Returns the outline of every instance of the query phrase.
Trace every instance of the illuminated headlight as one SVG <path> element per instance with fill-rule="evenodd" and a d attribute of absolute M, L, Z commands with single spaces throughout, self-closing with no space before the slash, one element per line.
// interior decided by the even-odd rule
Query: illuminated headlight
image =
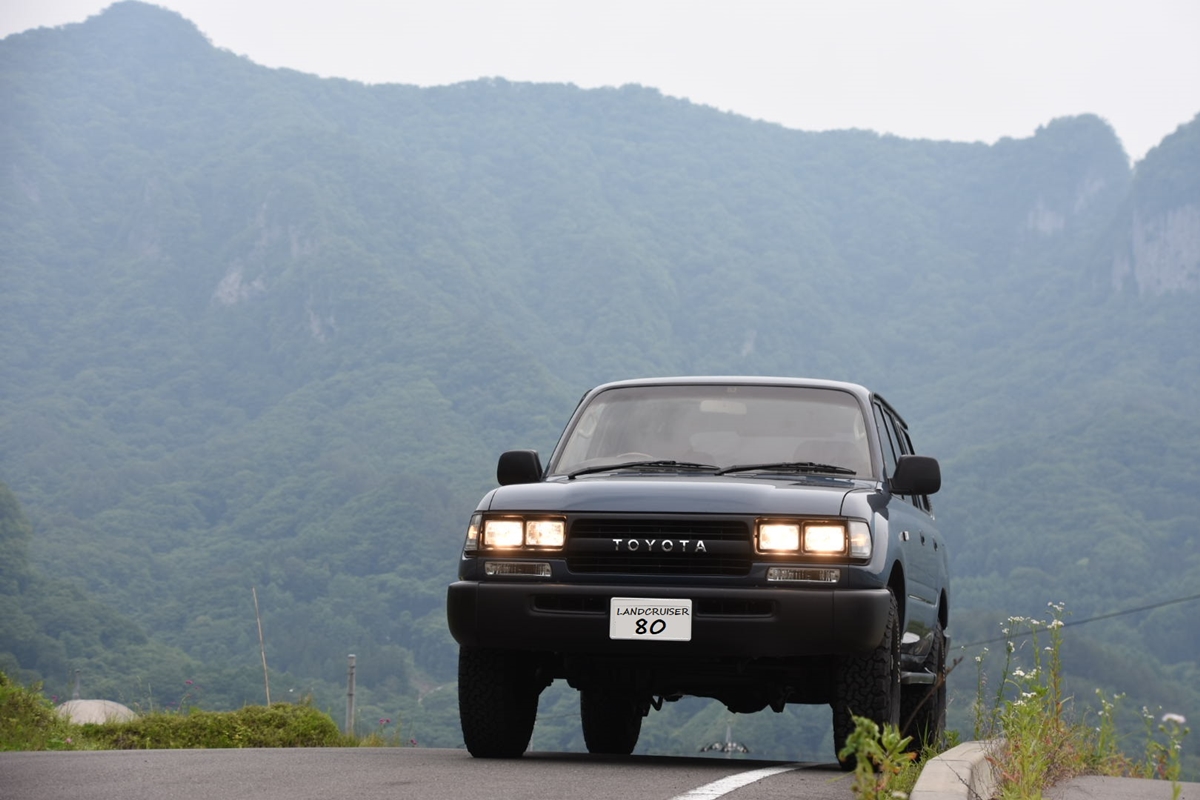
<path fill-rule="evenodd" d="M 803 552 L 818 554 L 843 554 L 846 550 L 846 529 L 843 523 L 813 523 L 803 526 Z"/>
<path fill-rule="evenodd" d="M 524 524 L 523 520 L 517 519 L 490 519 L 485 521 L 483 531 L 483 543 L 485 547 L 498 548 L 512 548 L 519 547 L 523 544 Z"/>
<path fill-rule="evenodd" d="M 763 522 L 758 525 L 758 549 L 762 552 L 794 552 L 799 549 L 800 537 L 800 525 L 793 523 Z"/>
<path fill-rule="evenodd" d="M 870 558 L 872 551 L 872 542 L 869 525 L 861 520 L 832 521 L 824 520 L 789 522 L 788 521 L 759 521 L 756 530 L 758 551 L 764 553 L 800 553 L 818 556 L 849 556 L 853 558 Z"/>
<path fill-rule="evenodd" d="M 565 522 L 560 519 L 548 519 L 497 518 L 484 520 L 482 528 L 482 545 L 486 548 L 517 548 L 524 547 L 544 549 L 561 549 L 565 542 Z"/>
<path fill-rule="evenodd" d="M 564 545 L 565 537 L 565 526 L 563 520 L 528 520 L 525 525 L 525 544 L 532 547 L 560 548 Z"/>

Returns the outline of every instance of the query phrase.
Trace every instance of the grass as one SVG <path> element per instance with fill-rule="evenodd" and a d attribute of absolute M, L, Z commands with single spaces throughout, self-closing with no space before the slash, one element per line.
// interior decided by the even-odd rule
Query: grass
<path fill-rule="evenodd" d="M 1101 709 L 1080 719 L 1072 713 L 1073 698 L 1064 695 L 1061 658 L 1064 606 L 1051 603 L 1049 620 L 1010 617 L 1003 631 L 1006 638 L 1005 659 L 999 682 L 990 690 L 983 667 L 986 650 L 975 659 L 979 670 L 975 738 L 999 742 L 991 759 L 1000 779 L 999 800 L 1037 800 L 1049 786 L 1082 774 L 1171 780 L 1175 798 L 1180 792 L 1182 741 L 1190 732 L 1183 717 L 1165 713 L 1155 730 L 1155 716 L 1145 709 L 1141 712 L 1146 726 L 1146 744 L 1140 757 L 1131 757 L 1120 750 L 1121 739 L 1116 728 L 1116 711 L 1120 698 L 1107 698 L 1098 693 Z"/>
<path fill-rule="evenodd" d="M 78 725 L 66 721 L 41 693 L 39 686 L 21 687 L 0 671 L 0 750 L 188 749 L 193 748 L 316 747 L 383 746 L 399 744 L 378 732 L 362 738 L 343 735 L 329 715 L 306 703 L 298 704 L 276 703 L 269 706 L 249 706 L 230 712 L 205 711 L 193 708 L 185 711 L 163 711 L 148 713 L 128 722 Z"/>
<path fill-rule="evenodd" d="M 838 755 L 843 759 L 851 755 L 856 758 L 852 790 L 859 800 L 889 800 L 899 795 L 907 796 L 919 775 L 920 765 L 916 754 L 906 749 L 912 737 L 901 737 L 898 727 L 890 725 L 880 726 L 870 719 L 854 716 L 855 729 L 847 736 L 846 744 Z"/>
<path fill-rule="evenodd" d="M 236 711 L 224 712 L 192 710 L 186 713 L 152 713 L 127 722 L 80 726 L 85 739 L 100 749 L 150 749 L 328 747 L 346 746 L 347 742 L 328 715 L 310 706 L 276 703 L 269 706 L 247 706 Z"/>
<path fill-rule="evenodd" d="M 59 716 L 49 701 L 38 691 L 39 687 L 28 689 L 13 683 L 4 673 L 0 671 L 0 751 L 13 750 L 50 750 L 75 749 L 79 726 L 74 726 Z"/>
<path fill-rule="evenodd" d="M 974 738 L 996 743 L 989 759 L 999 779 L 997 800 L 1041 800 L 1046 789 L 1064 780 L 1084 774 L 1170 780 L 1176 800 L 1180 794 L 1182 740 L 1191 732 L 1182 716 L 1169 713 L 1158 717 L 1144 708 L 1145 745 L 1138 758 L 1122 753 L 1116 722 L 1119 697 L 1107 698 L 1098 692 L 1100 710 L 1079 720 L 1072 715 L 1072 698 L 1064 696 L 1061 656 L 1064 607 L 1051 603 L 1049 620 L 1011 617 L 1003 630 L 1006 640 L 1001 679 L 990 687 L 984 668 L 987 649 L 975 658 L 978 672 Z M 855 717 L 856 726 L 842 755 L 853 754 L 858 758 L 853 791 L 860 800 L 888 800 L 909 795 L 923 765 L 935 752 L 922 753 L 918 760 L 905 751 L 908 740 L 901 738 L 896 728 Z"/>

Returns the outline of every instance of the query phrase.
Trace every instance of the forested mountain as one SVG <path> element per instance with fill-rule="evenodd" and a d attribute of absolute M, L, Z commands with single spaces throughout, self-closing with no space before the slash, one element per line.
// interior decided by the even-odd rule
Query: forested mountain
<path fill-rule="evenodd" d="M 117 700 L 143 702 L 147 684 L 192 680 L 210 705 L 262 701 L 261 668 L 251 589 L 258 591 L 274 694 L 310 694 L 334 708 L 348 653 L 357 654 L 363 708 L 401 719 L 423 744 L 458 745 L 452 690 L 456 650 L 445 629 L 444 600 L 470 509 L 492 482 L 497 453 L 512 446 L 549 450 L 579 394 L 599 380 L 658 374 L 782 374 L 855 380 L 881 390 L 905 413 L 919 448 L 942 459 L 945 490 L 934 499 L 954 559 L 951 630 L 956 646 L 994 637 L 1007 615 L 1041 615 L 1048 601 L 1065 602 L 1075 621 L 1195 595 L 1200 582 L 1200 313 L 1200 118 L 1183 126 L 1132 168 L 1111 127 L 1092 115 L 1048 121 L 1033 137 L 988 145 L 906 140 L 860 131 L 807 133 L 747 120 L 634 86 L 598 90 L 486 80 L 436 88 L 359 84 L 264 68 L 211 45 L 191 23 L 158 7 L 124 1 L 81 24 L 14 35 L 0 42 L 0 475 L 18 500 L 0 496 L 0 604 L 0 668 L 63 696 L 76 667 Z M 1200 716 L 1200 635 L 1191 601 L 1069 629 L 1066 668 L 1083 698 L 1093 685 L 1129 694 L 1129 702 Z M 789 757 L 829 726 L 795 721 L 795 740 L 703 704 L 672 708 L 669 727 L 648 725 L 642 748 L 674 753 L 733 724 L 758 753 Z M 535 747 L 580 747 L 578 725 L 566 711 L 535 732 Z M 955 674 L 952 723 L 965 728 L 975 675 Z M 33 611 L 52 606 L 89 623 L 70 630 Z"/>

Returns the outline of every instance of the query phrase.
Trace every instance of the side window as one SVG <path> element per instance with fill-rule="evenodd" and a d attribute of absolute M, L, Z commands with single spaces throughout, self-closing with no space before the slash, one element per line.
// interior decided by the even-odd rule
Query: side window
<path fill-rule="evenodd" d="M 897 436 L 899 440 L 901 451 L 905 454 L 915 454 L 916 452 L 905 426 L 897 420 L 893 419 Z M 927 512 L 932 512 L 932 507 L 929 498 L 925 495 L 918 495 L 910 498 L 913 505 Z"/>
<path fill-rule="evenodd" d="M 873 404 L 873 408 L 882 449 L 886 474 L 891 475 L 895 470 L 897 459 L 896 445 L 894 439 L 894 433 L 891 428 L 890 421 L 882 408 L 877 404 Z"/>
<path fill-rule="evenodd" d="M 901 454 L 914 454 L 914 450 L 906 428 L 894 418 L 890 418 L 896 432 L 897 440 Z"/>
<path fill-rule="evenodd" d="M 874 409 L 881 440 L 883 446 L 885 462 L 889 476 L 894 472 L 899 455 L 913 454 L 915 452 L 910 438 L 903 424 L 896 420 L 890 411 L 875 403 Z M 932 509 L 927 496 L 918 496 L 904 496 L 906 501 L 927 512 Z"/>

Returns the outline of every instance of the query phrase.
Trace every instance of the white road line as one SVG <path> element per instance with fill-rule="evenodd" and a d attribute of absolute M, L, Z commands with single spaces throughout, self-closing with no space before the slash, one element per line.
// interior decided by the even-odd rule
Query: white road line
<path fill-rule="evenodd" d="M 803 764 L 796 763 L 788 765 L 765 768 L 731 775 L 724 778 L 673 797 L 671 800 L 714 800 L 746 785 L 777 774 L 802 768 Z"/>

